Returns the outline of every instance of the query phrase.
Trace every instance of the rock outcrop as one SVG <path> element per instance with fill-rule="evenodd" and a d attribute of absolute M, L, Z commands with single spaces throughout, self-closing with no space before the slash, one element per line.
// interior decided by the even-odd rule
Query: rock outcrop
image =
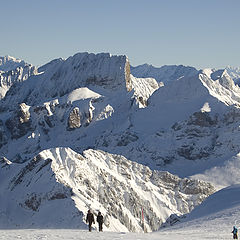
<path fill-rule="evenodd" d="M 68 125 L 69 129 L 73 129 L 78 128 L 81 126 L 81 117 L 79 112 L 79 108 L 75 107 L 70 113 L 69 116 Z"/>
<path fill-rule="evenodd" d="M 19 105 L 19 108 L 17 112 L 10 118 L 5 122 L 6 126 L 11 133 L 11 136 L 14 140 L 23 136 L 28 132 L 32 130 L 31 125 L 30 113 L 29 110 L 30 106 L 28 106 L 24 103 L 23 103 Z"/>

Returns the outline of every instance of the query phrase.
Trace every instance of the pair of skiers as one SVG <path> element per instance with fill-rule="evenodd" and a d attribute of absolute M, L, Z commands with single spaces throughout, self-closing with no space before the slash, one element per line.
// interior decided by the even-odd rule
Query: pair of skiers
<path fill-rule="evenodd" d="M 93 213 L 92 214 L 91 210 L 88 210 L 87 217 L 86 216 L 86 221 L 89 225 L 89 229 L 90 233 L 92 229 L 92 224 L 95 224 L 95 221 Z M 99 227 L 99 232 L 102 231 L 103 227 L 103 217 L 100 211 L 98 213 L 97 220 Z"/>
<path fill-rule="evenodd" d="M 234 225 L 233 227 L 233 232 L 232 230 L 233 235 L 233 239 L 238 239 L 238 230 Z"/>

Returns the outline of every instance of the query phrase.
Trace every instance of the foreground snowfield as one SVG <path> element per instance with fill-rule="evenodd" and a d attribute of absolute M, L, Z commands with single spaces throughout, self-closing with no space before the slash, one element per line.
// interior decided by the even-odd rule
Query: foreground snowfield
<path fill-rule="evenodd" d="M 167 240 L 171 239 L 184 240 L 197 239 L 195 240 L 212 239 L 232 239 L 231 230 L 232 226 L 235 222 L 234 218 L 239 216 L 239 207 L 237 215 L 233 208 L 233 212 L 228 212 L 233 216 L 226 216 L 223 214 L 221 218 L 217 219 L 216 218 L 202 219 L 192 222 L 188 224 L 183 224 L 157 232 L 151 233 L 138 233 L 104 232 L 100 233 L 96 231 L 96 230 L 90 233 L 88 231 L 67 229 L 46 229 L 6 230 L 0 230 L 0 239 L 8 240 L 17 239 L 31 240 L 36 239 L 49 239 L 53 240 L 64 239 L 75 239 L 86 240 L 90 239 L 109 240 L 122 239 L 131 240 L 135 239 L 142 240 Z"/>
<path fill-rule="evenodd" d="M 212 195 L 201 205 L 193 210 L 191 214 L 182 222 L 171 227 L 163 229 L 161 231 L 150 233 L 135 233 L 113 232 L 98 232 L 94 229 L 90 234 L 87 230 L 67 229 L 32 229 L 10 230 L 0 230 L 0 239 L 10 240 L 15 239 L 23 239 L 27 240 L 40 239 L 49 239 L 53 240 L 64 239 L 76 239 L 85 240 L 92 239 L 109 240 L 122 239 L 131 240 L 135 239 L 142 240 L 156 240 L 167 240 L 171 239 L 184 240 L 196 239 L 194 240 L 213 239 L 232 239 L 232 235 L 231 232 L 233 225 L 240 226 L 240 185 L 236 185 L 224 189 Z"/>
<path fill-rule="evenodd" d="M 17 239 L 32 240 L 39 239 L 37 240 L 44 239 L 58 240 L 61 239 L 73 239 L 86 240 L 90 239 L 109 240 L 115 240 L 120 239 L 131 240 L 135 239 L 142 240 L 158 240 L 167 240 L 171 239 L 186 240 L 194 239 L 198 240 L 209 239 L 232 239 L 231 232 L 231 228 L 226 225 L 218 226 L 217 224 L 210 227 L 197 225 L 189 227 L 172 230 L 163 231 L 155 233 L 148 233 L 144 234 L 136 233 L 106 232 L 100 233 L 95 231 L 90 233 L 86 231 L 66 229 L 57 229 L 48 230 L 44 229 L 38 230 L 5 230 L 0 230 L 0 239 L 8 240 Z"/>

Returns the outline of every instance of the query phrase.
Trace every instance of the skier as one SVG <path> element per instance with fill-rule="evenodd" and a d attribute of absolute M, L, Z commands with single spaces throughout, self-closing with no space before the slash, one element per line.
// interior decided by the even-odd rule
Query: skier
<path fill-rule="evenodd" d="M 238 233 L 237 235 L 238 231 L 238 230 L 234 225 L 233 228 L 233 232 L 232 230 L 233 235 L 233 239 L 238 239 Z"/>
<path fill-rule="evenodd" d="M 102 227 L 103 223 L 103 215 L 102 217 L 100 210 L 98 213 L 97 220 L 99 227 L 99 232 L 104 230 L 101 229 L 103 229 L 103 225 Z"/>
<path fill-rule="evenodd" d="M 92 212 L 90 211 L 92 210 L 88 210 L 87 217 L 86 216 L 86 221 L 89 225 L 89 229 L 90 233 L 92 229 L 92 223 L 95 224 L 94 216 Z"/>

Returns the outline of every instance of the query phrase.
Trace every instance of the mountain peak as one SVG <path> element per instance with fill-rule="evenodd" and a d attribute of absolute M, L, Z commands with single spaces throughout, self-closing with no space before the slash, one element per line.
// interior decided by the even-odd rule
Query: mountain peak
<path fill-rule="evenodd" d="M 8 56 L 0 57 L 0 70 L 3 71 L 8 71 L 16 69 L 17 67 L 21 67 L 25 66 L 26 63 L 22 60 L 11 56 L 7 55 Z"/>

